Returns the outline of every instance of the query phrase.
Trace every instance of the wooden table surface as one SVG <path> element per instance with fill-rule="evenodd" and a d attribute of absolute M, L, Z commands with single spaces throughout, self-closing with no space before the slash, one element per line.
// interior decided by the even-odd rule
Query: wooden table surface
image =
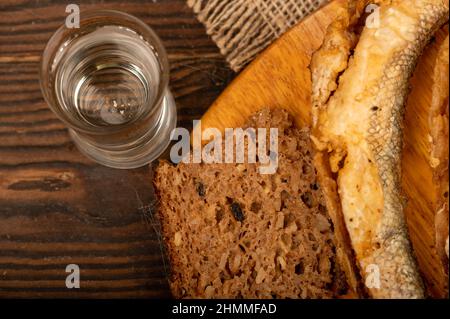
<path fill-rule="evenodd" d="M 59 0 L 0 0 L 0 297 L 90 298 L 155 297 L 170 297 L 157 227 L 153 221 L 155 201 L 151 183 L 153 170 L 147 168 L 125 171 L 106 168 L 93 163 L 78 152 L 69 138 L 66 128 L 51 112 L 43 99 L 39 88 L 38 73 L 40 56 L 48 39 L 65 20 L 65 6 L 71 2 Z M 234 76 L 232 72 L 203 28 L 183 0 L 170 0 L 86 1 L 76 0 L 82 12 L 91 9 L 115 9 L 130 13 L 140 18 L 155 29 L 162 39 L 167 49 L 171 66 L 171 88 L 176 98 L 180 126 L 191 127 L 193 119 L 198 119 Z M 65 269 L 68 264 L 78 264 L 81 271 L 81 289 L 67 289 L 65 283 L 66 275 Z"/>

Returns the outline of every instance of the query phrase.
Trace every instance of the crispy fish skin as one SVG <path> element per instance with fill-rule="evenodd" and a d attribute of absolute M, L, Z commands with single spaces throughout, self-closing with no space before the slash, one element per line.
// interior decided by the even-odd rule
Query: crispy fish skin
<path fill-rule="evenodd" d="M 312 71 L 312 81 L 315 85 L 312 86 L 313 123 L 317 122 L 318 111 L 318 106 L 325 104 L 332 92 L 336 90 L 337 86 L 336 79 L 340 73 L 348 67 L 348 59 L 352 50 L 357 43 L 358 37 L 357 38 L 355 27 L 368 1 L 350 1 L 343 4 L 338 13 L 336 20 L 331 23 L 327 30 L 327 35 L 320 50 L 313 55 L 310 67 Z"/>
<path fill-rule="evenodd" d="M 317 149 L 329 156 L 329 166 L 335 175 L 343 216 L 361 275 L 369 295 L 374 298 L 424 298 L 423 286 L 412 251 L 403 212 L 403 199 L 401 189 L 402 124 L 406 99 L 409 92 L 409 80 L 414 70 L 418 58 L 434 33 L 448 18 L 449 0 L 393 0 L 381 2 L 379 26 L 365 27 L 344 72 L 340 77 L 335 91 L 329 92 L 325 87 L 338 77 L 322 80 L 312 64 L 313 84 L 313 124 L 312 138 Z M 322 47 L 316 54 L 323 55 L 327 47 Z M 327 97 L 320 96 L 324 91 Z M 316 60 L 315 66 L 321 62 Z"/>

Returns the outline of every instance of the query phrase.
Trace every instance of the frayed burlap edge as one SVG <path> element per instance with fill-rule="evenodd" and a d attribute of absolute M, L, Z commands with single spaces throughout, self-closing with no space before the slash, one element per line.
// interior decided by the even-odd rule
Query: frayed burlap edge
<path fill-rule="evenodd" d="M 199 21 L 205 25 L 207 32 L 216 43 L 234 71 L 239 71 L 276 39 L 286 31 L 321 6 L 329 0 L 187 0 L 188 4 L 197 15 Z"/>

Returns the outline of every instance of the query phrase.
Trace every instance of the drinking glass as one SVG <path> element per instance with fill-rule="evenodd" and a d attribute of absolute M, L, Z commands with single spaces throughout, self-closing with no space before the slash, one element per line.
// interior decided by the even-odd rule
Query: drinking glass
<path fill-rule="evenodd" d="M 49 40 L 42 57 L 40 75 L 41 88 L 45 99 L 53 112 L 68 126 L 70 135 L 76 145 L 81 152 L 98 163 L 111 167 L 125 169 L 136 168 L 149 163 L 161 155 L 170 143 L 170 134 L 176 125 L 176 106 L 172 95 L 168 87 L 169 77 L 169 66 L 166 52 L 160 40 L 153 30 L 140 20 L 128 14 L 116 11 L 95 11 L 80 14 L 80 28 L 67 28 L 63 24 Z"/>

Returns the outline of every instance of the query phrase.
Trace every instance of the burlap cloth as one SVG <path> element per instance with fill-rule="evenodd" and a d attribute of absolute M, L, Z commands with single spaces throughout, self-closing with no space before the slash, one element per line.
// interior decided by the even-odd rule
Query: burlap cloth
<path fill-rule="evenodd" d="M 217 44 L 233 70 L 238 71 L 252 60 L 260 52 L 291 27 L 329 0 L 187 0 L 188 5 L 194 10 L 199 20 L 205 25 L 207 32 Z"/>

